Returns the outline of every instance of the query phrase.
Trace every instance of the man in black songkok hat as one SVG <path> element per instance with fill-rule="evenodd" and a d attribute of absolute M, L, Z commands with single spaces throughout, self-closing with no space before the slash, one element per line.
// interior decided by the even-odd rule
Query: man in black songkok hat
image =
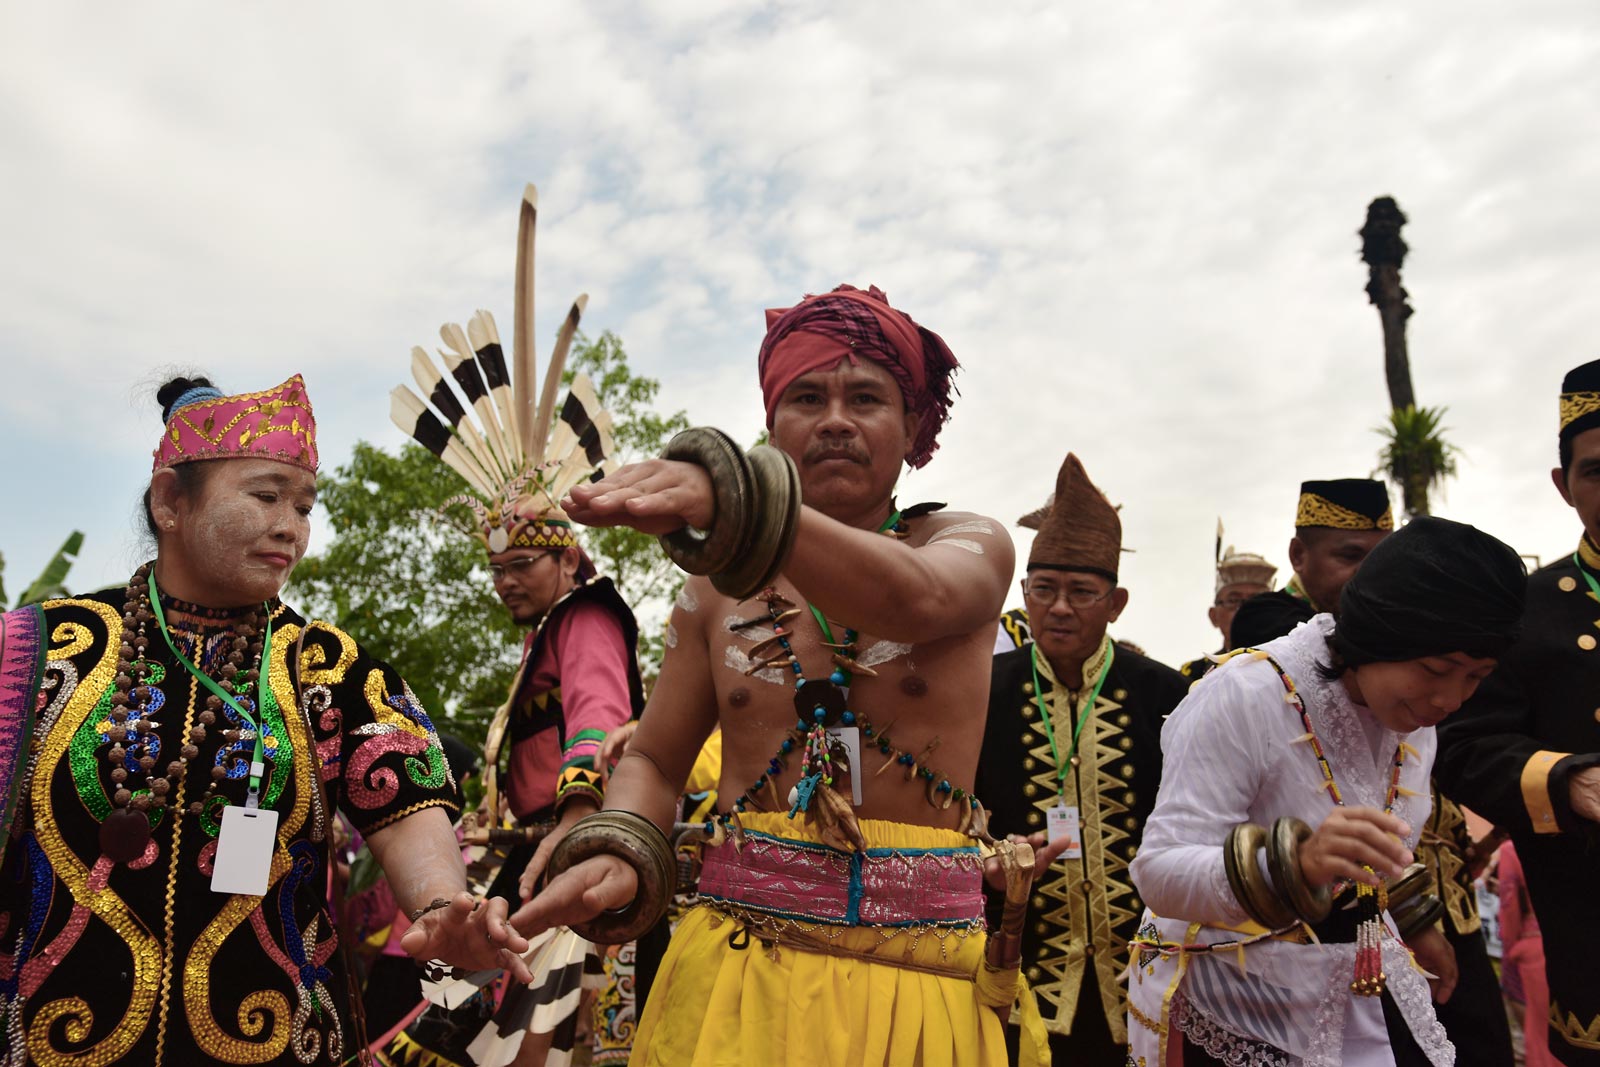
<path fill-rule="evenodd" d="M 1600 941 L 1600 910 L 1594 906 L 1595 885 L 1600 884 L 1600 656 L 1600 450 L 1600 360 L 1576 367 L 1564 379 L 1559 404 L 1559 466 L 1551 472 L 1555 487 L 1584 526 L 1577 550 L 1529 576 L 1525 632 L 1481 690 L 1441 732 L 1437 779 L 1454 797 L 1508 831 L 1526 875 L 1529 898 L 1545 935 L 1545 969 L 1550 993 L 1548 1043 L 1555 1058 L 1567 1065 L 1600 1065 L 1600 971 L 1594 956 Z M 1530 1025 L 1545 1013 L 1529 1004 Z"/>
<path fill-rule="evenodd" d="M 1292 630 L 1322 611 L 1338 614 L 1342 588 L 1374 547 L 1395 529 L 1385 484 L 1368 478 L 1304 481 L 1300 490 L 1294 534 L 1288 549 L 1294 575 L 1282 590 L 1258 595 L 1244 602 L 1235 614 L 1230 631 L 1232 648 L 1255 647 Z"/>

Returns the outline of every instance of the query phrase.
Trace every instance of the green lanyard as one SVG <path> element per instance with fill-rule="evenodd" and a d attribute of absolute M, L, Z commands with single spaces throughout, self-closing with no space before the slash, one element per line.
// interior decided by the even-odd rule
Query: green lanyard
<path fill-rule="evenodd" d="M 834 635 L 828 622 L 820 610 L 808 602 L 807 606 L 818 623 L 823 634 L 830 645 L 835 643 Z M 901 521 L 901 513 L 897 508 L 880 526 L 877 531 L 881 534 L 895 527 Z M 841 672 L 846 674 L 848 680 L 849 672 Z"/>
<path fill-rule="evenodd" d="M 264 745 L 262 729 L 255 719 L 239 702 L 212 679 L 197 669 L 177 648 L 166 625 L 153 570 L 148 579 L 150 605 L 159 629 L 169 649 L 180 664 L 206 688 L 231 708 L 253 729 L 255 741 L 245 808 L 259 807 L 259 792 L 264 768 Z M 270 658 L 272 629 L 270 605 L 265 605 L 267 619 L 262 648 L 261 665 L 257 681 L 257 710 L 263 710 L 268 689 L 267 668 Z"/>
<path fill-rule="evenodd" d="M 1600 585 L 1581 563 L 1579 553 L 1575 552 L 1572 557 L 1573 562 L 1584 578 L 1596 599 L 1600 601 Z"/>
<path fill-rule="evenodd" d="M 1072 736 L 1072 743 L 1065 761 L 1061 759 L 1057 746 L 1049 712 L 1042 695 L 1038 665 L 1038 644 L 1030 644 L 1030 652 L 1035 700 L 1040 712 L 1044 730 L 1056 765 L 1059 791 L 1064 802 L 1066 798 L 1065 782 L 1070 770 L 1070 762 L 1076 755 L 1082 729 L 1093 710 L 1105 681 L 1109 674 L 1114 657 L 1114 643 L 1107 647 L 1106 662 L 1087 699 L 1083 703 Z"/>

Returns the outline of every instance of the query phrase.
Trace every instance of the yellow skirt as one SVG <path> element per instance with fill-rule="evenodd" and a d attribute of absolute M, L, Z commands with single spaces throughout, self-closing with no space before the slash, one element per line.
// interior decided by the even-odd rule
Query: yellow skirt
<path fill-rule="evenodd" d="M 1002 1015 L 981 1003 L 975 977 L 982 968 L 985 936 L 980 932 L 890 930 L 869 926 L 821 928 L 812 935 L 838 946 L 839 956 L 796 947 L 780 939 L 775 955 L 755 936 L 740 935 L 741 949 L 729 944 L 740 924 L 708 904 L 692 909 L 674 933 L 635 1038 L 631 1067 L 746 1067 L 757 1063 L 777 1067 L 855 1067 L 861 1065 L 932 1067 L 1006 1067 Z M 971 840 L 953 831 L 864 819 L 860 825 L 869 847 L 921 849 L 970 847 Z M 742 817 L 744 828 L 794 840 L 817 841 L 801 818 L 790 821 L 783 813 L 756 813 Z M 860 958 L 867 955 L 904 961 L 910 967 Z"/>

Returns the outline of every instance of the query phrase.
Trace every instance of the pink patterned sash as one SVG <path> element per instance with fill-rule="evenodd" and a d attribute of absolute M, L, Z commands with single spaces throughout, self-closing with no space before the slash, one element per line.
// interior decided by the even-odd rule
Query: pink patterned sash
<path fill-rule="evenodd" d="M 699 886 L 701 897 L 784 918 L 819 923 L 855 926 L 957 926 L 981 928 L 984 920 L 983 863 L 978 847 L 925 849 L 875 848 L 853 854 L 814 843 L 787 839 L 757 832 L 746 832 L 743 850 L 736 850 L 731 840 L 705 851 Z"/>
<path fill-rule="evenodd" d="M 35 605 L 0 614 L 0 860 L 4 857 L 27 764 L 28 751 L 39 701 L 39 690 L 44 664 L 43 611 Z"/>

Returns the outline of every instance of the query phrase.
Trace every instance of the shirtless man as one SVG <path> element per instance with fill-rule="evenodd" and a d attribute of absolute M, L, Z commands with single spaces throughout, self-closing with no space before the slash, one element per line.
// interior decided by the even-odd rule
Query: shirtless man
<path fill-rule="evenodd" d="M 772 587 L 738 603 L 702 577 L 690 578 L 673 611 L 662 670 L 637 733 L 615 772 L 598 820 L 643 817 L 665 827 L 701 743 L 720 721 L 725 749 L 715 844 L 707 849 L 700 887 L 705 902 L 677 929 L 634 1045 L 644 1063 L 799 1063 L 1006 1062 L 1001 1018 L 1016 990 L 984 965 L 983 858 L 966 828 L 983 825 L 984 811 L 968 793 L 983 735 L 993 633 L 1015 560 L 1002 524 L 968 513 L 896 508 L 892 494 L 903 462 L 923 466 L 947 417 L 954 358 L 941 340 L 889 306 L 882 292 L 844 287 L 770 316 L 759 366 L 772 444 L 795 461 L 803 500 L 792 550 Z M 698 465 L 653 459 L 572 494 L 566 508 L 580 522 L 627 525 L 655 535 L 717 522 L 712 478 Z M 518 912 L 513 924 L 525 933 L 636 906 L 640 870 L 613 854 L 572 865 Z M 812 748 L 825 725 L 834 739 Z"/>

